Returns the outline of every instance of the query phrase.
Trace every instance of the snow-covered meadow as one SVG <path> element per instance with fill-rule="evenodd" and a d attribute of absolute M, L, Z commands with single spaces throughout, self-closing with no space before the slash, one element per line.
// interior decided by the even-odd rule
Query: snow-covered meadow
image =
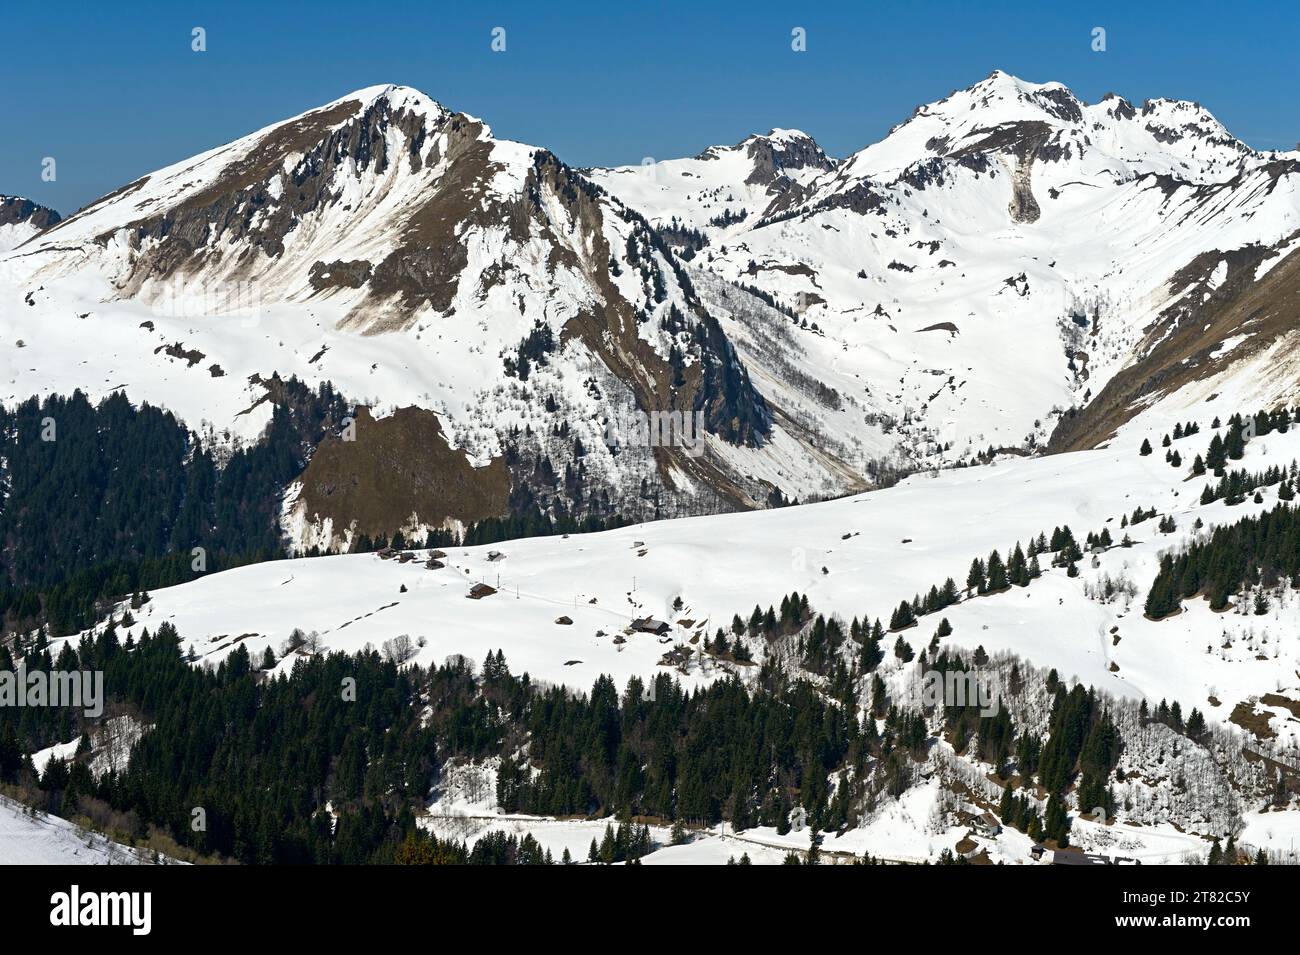
<path fill-rule="evenodd" d="M 1050 567 L 1029 587 L 965 601 L 946 610 L 956 645 L 1006 651 L 1112 693 L 1203 708 L 1209 718 L 1225 721 L 1238 701 L 1268 693 L 1294 691 L 1300 662 L 1300 597 L 1285 591 L 1265 615 L 1217 614 L 1195 599 L 1177 619 L 1146 620 L 1141 607 L 1161 555 L 1192 536 L 1197 518 L 1207 527 L 1276 505 L 1276 487 L 1263 489 L 1264 504 L 1198 504 L 1205 478 L 1185 480 L 1187 468 L 1174 469 L 1158 454 L 1138 456 L 1139 434 L 1125 434 L 1110 448 L 917 475 L 890 489 L 800 507 L 649 523 L 596 534 L 516 540 L 489 546 L 447 549 L 444 569 L 426 569 L 423 549 L 408 563 L 369 554 L 286 560 L 234 569 L 156 592 L 135 617 L 134 631 L 171 621 L 202 663 L 216 663 L 240 642 L 258 659 L 268 646 L 278 654 L 293 629 L 317 632 L 323 648 L 350 652 L 406 634 L 422 665 L 459 653 L 475 661 L 500 648 L 514 672 L 528 671 L 535 679 L 585 690 L 603 672 L 622 684 L 629 676 L 652 674 L 672 644 L 702 638 L 795 590 L 806 595 L 815 612 L 886 620 L 897 603 L 952 577 L 962 588 L 970 561 L 1068 524 L 1078 539 L 1106 527 L 1116 546 L 1081 562 L 1078 579 Z M 1300 432 L 1256 438 L 1240 465 L 1253 470 L 1300 456 Z M 1160 534 L 1154 518 L 1123 531 L 1120 520 L 1139 507 L 1174 517 L 1176 531 Z M 681 678 L 688 684 L 708 681 L 728 671 L 706 661 L 691 664 Z M 1106 576 L 1130 584 L 1134 596 L 1089 597 Z M 643 616 L 669 622 L 669 636 L 624 632 Z M 1200 434 L 1176 443 L 1188 458 L 1203 451 L 1211 433 L 1206 422 Z M 909 640 L 927 642 L 937 620 L 923 618 Z M 467 595 L 480 582 L 498 591 L 477 601 Z M 1279 718 L 1275 728 L 1287 733 L 1300 723 Z M 1133 546 L 1118 546 L 1127 532 Z"/>

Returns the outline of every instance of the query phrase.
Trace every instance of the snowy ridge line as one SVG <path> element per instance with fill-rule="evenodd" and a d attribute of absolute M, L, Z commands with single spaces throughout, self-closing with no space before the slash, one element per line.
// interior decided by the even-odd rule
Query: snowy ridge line
<path fill-rule="evenodd" d="M 414 407 L 438 414 L 450 447 L 477 468 L 495 459 L 512 427 L 536 437 L 524 458 L 585 469 L 586 488 L 612 489 L 611 508 L 644 517 L 641 481 L 660 484 L 663 513 L 677 515 L 830 498 L 889 483 L 895 473 L 1044 449 L 1069 409 L 1087 409 L 1115 376 L 1167 345 L 1179 324 L 1171 311 L 1235 289 L 1239 272 L 1257 282 L 1282 274 L 1300 228 L 1295 159 L 1247 149 L 1198 105 L 1157 99 L 1137 107 L 1115 96 L 1088 106 L 1058 83 L 1036 84 L 1000 72 L 919 110 L 882 141 L 836 163 L 799 131 L 781 130 L 647 169 L 570 170 L 545 149 L 495 139 L 486 125 L 403 86 L 372 86 L 140 179 L 0 258 L 0 335 L 25 345 L 11 362 L 8 400 L 80 387 L 95 397 L 128 383 L 133 400 L 160 403 L 194 425 L 253 439 L 268 421 L 249 378 L 296 374 L 311 385 L 326 381 L 382 410 Z M 625 410 L 679 408 L 701 394 L 694 376 L 727 364 L 733 346 L 755 390 L 747 404 L 761 442 L 709 436 L 700 462 L 608 450 L 600 424 Z M 1271 335 L 1206 323 L 1204 359 L 1180 369 L 1178 387 L 1134 399 L 1143 416 L 1197 406 L 1206 395 L 1251 392 L 1267 402 L 1294 392 L 1295 370 Z M 340 542 L 353 514 L 286 514 L 297 549 Z M 525 383 L 505 363 L 540 326 L 558 343 Z M 183 224 L 213 240 L 188 251 L 167 246 Z M 419 252 L 437 246 L 452 255 L 451 276 L 427 268 Z M 222 223 L 190 220 L 215 197 L 235 211 Z M 716 428 L 746 416 L 714 405 Z M 175 357 L 175 346 L 204 357 L 193 366 Z M 301 174 L 305 199 L 284 185 Z M 702 350 L 698 330 L 720 328 Z M 570 431 L 553 441 L 557 414 Z M 172 274 L 140 271 L 151 260 Z M 394 284 L 393 272 L 425 279 Z M 444 236 L 432 220 L 456 224 Z"/>

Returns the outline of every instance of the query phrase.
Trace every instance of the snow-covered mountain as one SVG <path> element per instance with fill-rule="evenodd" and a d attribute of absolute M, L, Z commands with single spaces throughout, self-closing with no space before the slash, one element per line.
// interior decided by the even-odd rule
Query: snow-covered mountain
<path fill-rule="evenodd" d="M 59 213 L 21 197 L 0 195 L 0 256 L 27 241 L 60 221 Z"/>
<path fill-rule="evenodd" d="M 129 616 L 125 601 L 111 613 L 121 639 L 140 639 L 165 621 L 177 628 L 196 666 L 217 667 L 239 651 L 259 660 L 270 650 L 276 674 L 289 674 L 306 654 L 377 649 L 423 667 L 462 655 L 475 662 L 496 651 L 539 683 L 584 690 L 605 674 L 619 687 L 666 673 L 693 690 L 731 677 L 753 686 L 771 661 L 824 686 L 825 678 L 802 669 L 812 632 L 746 638 L 753 662 L 739 662 L 709 650 L 711 635 L 793 590 L 804 595 L 815 612 L 841 621 L 887 618 L 891 608 L 952 576 L 960 583 L 972 559 L 1069 526 L 1077 537 L 1106 530 L 1111 543 L 1089 549 L 1074 572 L 1043 557 L 1041 578 L 981 597 L 966 592 L 957 603 L 887 635 L 920 655 L 916 661 L 890 653 L 875 672 L 895 700 L 908 700 L 939 653 L 983 654 L 985 678 L 997 680 L 1018 727 L 1045 731 L 1048 713 L 1011 677 L 1041 683 L 1050 669 L 1062 680 L 1093 688 L 1120 723 L 1125 749 L 1116 786 L 1120 818 L 1098 825 L 1072 793 L 1073 842 L 1091 851 L 1169 863 L 1204 857 L 1209 838 L 1229 836 L 1293 862 L 1300 812 L 1271 803 L 1278 765 L 1291 774 L 1300 758 L 1300 598 L 1285 582 L 1271 590 L 1263 612 L 1242 593 L 1221 613 L 1194 596 L 1175 618 L 1151 620 L 1141 604 L 1164 555 L 1207 536 L 1207 529 L 1274 509 L 1288 494 L 1280 485 L 1263 487 L 1258 502 L 1197 501 L 1203 481 L 1138 448 L 1181 422 L 1154 413 L 1147 431 L 1130 422 L 1110 447 L 915 475 L 888 489 L 800 507 L 657 522 L 593 534 L 536 538 L 411 556 L 358 554 L 262 563 L 157 591 Z M 997 804 L 1001 791 L 989 765 L 940 741 L 911 785 L 827 840 L 825 848 L 901 861 L 932 861 L 971 832 L 970 816 Z M 446 837 L 473 838 L 498 829 L 555 839 L 579 858 L 605 824 L 503 814 L 494 800 L 495 769 L 490 765 L 463 769 L 480 775 L 473 800 L 450 773 L 423 823 Z M 718 861 L 758 848 L 804 849 L 808 835 L 753 828 L 741 837 L 725 827 L 696 837 L 698 852 L 712 845 Z M 1300 429 L 1251 440 L 1239 465 L 1253 472 L 1274 465 L 1295 476 Z M 1202 711 L 1212 730 L 1195 742 L 1147 718 L 1164 700 Z M 998 834 L 980 833 L 976 847 L 996 861 L 1030 864 L 1032 840 L 1010 828 Z M 1233 400 L 1226 394 L 1203 409 L 1199 431 L 1173 443 L 1188 458 L 1221 431 L 1209 426 Z M 293 650 L 294 629 L 313 634 L 307 649 Z M 848 639 L 838 651 L 850 661 L 861 649 Z M 865 707 L 871 678 L 863 678 L 856 699 Z M 1141 523 L 1127 524 L 1134 507 L 1151 511 Z M 476 584 L 491 588 L 480 600 L 465 599 Z M 103 635 L 107 621 L 71 641 Z M 664 622 L 663 633 L 640 626 L 648 618 Z"/>
<path fill-rule="evenodd" d="M 586 170 L 587 175 L 634 207 L 651 214 L 653 223 L 675 245 L 694 251 L 694 231 L 712 242 L 797 205 L 808 197 L 808 186 L 821 175 L 837 167 L 809 135 L 797 130 L 774 129 L 765 135 L 755 135 L 733 146 L 714 146 L 695 157 L 657 162 L 650 156 L 637 167 L 599 168 Z"/>
<path fill-rule="evenodd" d="M 353 533 L 412 532 L 502 515 L 528 501 L 590 515 L 663 516 L 835 496 L 886 482 L 898 472 L 976 460 L 993 451 L 1094 447 L 1137 411 L 1161 400 L 1176 411 L 1230 387 L 1255 406 L 1293 397 L 1298 377 L 1289 356 L 1300 281 L 1300 156 L 1250 150 L 1196 104 L 1160 99 L 1137 107 L 1114 95 L 1088 106 L 1058 83 L 1036 84 L 1000 73 L 918 110 L 880 142 L 835 162 L 801 131 L 778 130 L 689 158 L 578 172 L 544 149 L 494 138 L 486 124 L 403 87 L 372 87 L 140 178 L 0 258 L 0 336 L 12 342 L 4 401 L 79 387 L 94 396 L 117 389 L 170 408 L 197 430 L 252 440 L 268 423 L 275 375 L 331 384 L 364 406 L 361 440 L 336 443 L 286 491 L 283 527 L 296 547 L 345 545 Z M 648 438 L 650 415 L 679 415 L 688 440 Z"/>
<path fill-rule="evenodd" d="M 974 86 L 922 107 L 885 138 L 815 175 L 800 166 L 796 201 L 762 204 L 749 197 L 748 168 L 727 150 L 705 152 L 732 157 L 730 166 L 688 159 L 650 167 L 595 171 L 592 177 L 661 225 L 688 218 L 709 237 L 693 261 L 729 281 L 757 287 L 793 313 L 823 358 L 826 385 L 863 402 L 872 416 L 898 429 L 903 450 L 919 463 L 960 461 L 988 448 L 1042 446 L 1067 408 L 1084 408 L 1057 440 L 1063 446 L 1087 446 L 1107 438 L 1116 424 L 1143 404 L 1186 388 L 1173 400 L 1187 407 L 1230 377 L 1249 374 L 1263 403 L 1293 395 L 1297 379 L 1290 364 L 1262 354 L 1289 340 L 1296 302 L 1295 251 L 1300 221 L 1297 154 L 1259 153 L 1233 138 L 1202 106 L 1160 99 L 1136 106 L 1113 94 L 1089 106 L 1059 83 L 1033 84 L 997 71 Z M 1286 301 L 1285 314 L 1270 322 L 1228 304 L 1228 294 Z M 708 221 L 720 198 L 736 197 L 723 211 L 745 208 L 745 216 L 723 228 Z M 1273 280 L 1286 288 L 1262 293 L 1261 279 L 1283 263 Z"/>
<path fill-rule="evenodd" d="M 254 438 L 268 420 L 267 384 L 276 374 L 332 383 L 348 398 L 370 405 L 387 446 L 402 445 L 445 489 L 431 494 L 377 467 L 388 510 L 364 519 L 361 506 L 334 492 L 340 471 L 354 483 L 378 445 L 364 441 L 334 449 L 330 475 L 305 474 L 290 492 L 284 525 L 300 544 L 345 544 L 360 518 L 367 533 L 457 524 L 504 514 L 532 474 L 546 475 L 536 494 L 546 506 L 561 474 L 570 510 L 651 514 L 764 506 L 772 494 L 836 493 L 866 485 L 859 471 L 813 441 L 801 408 L 775 405 L 754 387 L 714 308 L 705 308 L 685 267 L 644 220 L 543 149 L 496 139 L 482 121 L 451 111 L 410 88 L 370 88 L 149 175 L 96 202 L 5 258 L 7 337 L 26 349 L 12 368 L 8 397 L 77 387 L 95 394 L 125 386 L 133 398 L 165 404 L 191 423 Z M 770 367 L 770 378 L 799 362 L 799 348 L 789 348 Z M 677 425 L 665 431 L 635 427 L 662 417 Z M 740 294 L 737 301 L 761 313 L 764 303 Z"/>
<path fill-rule="evenodd" d="M 1005 797 L 998 774 L 1013 757 L 987 762 L 940 704 L 916 702 L 919 682 L 951 650 L 994 683 L 1021 743 L 1013 792 L 1032 816 L 1070 812 L 1076 844 L 1160 862 L 1200 856 L 1210 839 L 1231 839 L 1294 862 L 1300 706 L 1300 603 L 1291 570 L 1239 574 L 1219 605 L 1192 574 L 1164 583 L 1170 605 L 1138 603 L 1218 526 L 1286 508 L 1300 482 L 1295 325 L 1300 309 L 1300 154 L 1253 151 L 1194 103 L 1082 102 L 1064 87 L 995 74 L 915 113 L 880 142 L 835 161 L 802 132 L 780 129 L 686 159 L 577 171 L 543 148 L 497 139 L 484 123 L 401 86 L 371 87 L 143 177 L 62 221 L 16 201 L 0 269 L 1 403 L 78 390 L 164 405 L 217 450 L 214 462 L 148 498 L 190 505 L 137 573 L 112 533 L 136 518 L 117 485 L 72 516 L 101 537 L 85 581 L 26 579 L 8 619 L 50 655 L 163 642 L 182 660 L 257 683 L 332 650 L 452 671 L 495 652 L 544 690 L 671 675 L 692 691 L 803 681 L 863 729 L 892 733 L 889 750 L 819 765 L 822 803 L 860 787 L 827 849 L 915 862 L 978 849 L 991 861 L 1030 862 L 1034 827 L 979 823 Z M 319 444 L 286 426 L 272 452 L 304 470 L 240 527 L 279 523 L 291 550 L 336 549 L 400 529 L 407 539 L 531 509 L 640 522 L 603 531 L 265 561 L 210 574 L 187 550 L 263 489 L 241 486 L 204 498 L 205 484 L 296 398 L 289 377 L 337 389 L 357 410 Z M 499 744 L 444 763 L 420 827 L 467 841 L 505 826 L 579 855 L 607 822 L 509 815 L 499 802 L 502 765 L 544 775 L 550 767 L 519 725 Z M 1073 685 L 1115 722 L 1118 746 L 1100 779 L 1118 811 L 1092 822 L 1083 778 L 1046 795 L 1029 773 Z M 775 862 L 808 837 L 760 824 L 709 832 L 663 856 L 720 861 L 743 850 Z M 1240 433 L 1231 416 L 1284 404 L 1288 413 L 1227 452 Z M 85 432 L 51 450 L 92 472 L 102 463 Z M 982 586 L 983 570 L 1021 546 L 1023 578 Z M 42 613 L 81 598 L 89 609 L 71 626 L 37 630 Z M 33 756 L 36 771 L 80 749 L 80 737 L 59 736 Z M 1212 435 L 1237 484 L 1213 494 Z M 66 513 L 28 485 L 21 500 L 41 516 Z M 195 450 L 181 437 L 151 468 L 163 472 Z M 135 434 L 176 436 L 154 420 L 120 438 L 131 451 Z M 14 520 L 10 540 L 24 544 L 49 540 Z M 920 733 L 902 757 L 900 712 Z M 10 813 L 7 827 L 25 840 L 31 825 Z M 139 740 L 146 723 L 120 716 Z"/>

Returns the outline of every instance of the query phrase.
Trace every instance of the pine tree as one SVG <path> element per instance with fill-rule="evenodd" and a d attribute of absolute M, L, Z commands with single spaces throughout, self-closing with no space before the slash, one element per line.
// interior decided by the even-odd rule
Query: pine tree
<path fill-rule="evenodd" d="M 672 845 L 677 846 L 685 844 L 688 840 L 688 835 L 682 820 L 678 819 L 673 824 L 670 835 L 670 840 Z"/>
<path fill-rule="evenodd" d="M 613 829 L 611 825 L 607 824 L 600 846 L 598 856 L 599 860 L 602 864 L 609 865 L 617 861 L 617 848 Z"/>
<path fill-rule="evenodd" d="M 906 628 L 915 623 L 915 616 L 912 605 L 908 601 L 903 601 L 891 616 L 890 627 L 890 631 L 898 631 Z"/>
<path fill-rule="evenodd" d="M 1066 848 L 1069 844 L 1070 819 L 1062 798 L 1055 793 L 1049 798 L 1043 826 L 1044 834 L 1047 839 L 1054 840 L 1059 848 Z"/>
<path fill-rule="evenodd" d="M 997 551 L 995 549 L 990 555 L 987 564 L 987 573 L 988 577 L 987 588 L 988 592 L 996 592 L 1006 589 L 1008 582 L 1007 569 Z"/>
<path fill-rule="evenodd" d="M 914 657 L 914 653 L 910 645 L 900 635 L 897 639 L 894 648 L 895 656 L 904 663 L 911 662 Z"/>
<path fill-rule="evenodd" d="M 1222 475 L 1227 459 L 1225 444 L 1222 437 L 1217 432 L 1211 440 L 1206 453 L 1205 465 L 1217 476 Z"/>
<path fill-rule="evenodd" d="M 1245 445 L 1244 430 L 1239 420 L 1235 422 L 1230 422 L 1230 426 L 1226 431 L 1227 436 L 1224 440 L 1223 445 L 1228 459 L 1239 460 L 1244 456 Z"/>
<path fill-rule="evenodd" d="M 1017 542 L 1007 563 L 1007 576 L 1011 583 L 1017 586 L 1027 586 L 1029 582 L 1028 568 L 1025 555 L 1019 543 Z"/>

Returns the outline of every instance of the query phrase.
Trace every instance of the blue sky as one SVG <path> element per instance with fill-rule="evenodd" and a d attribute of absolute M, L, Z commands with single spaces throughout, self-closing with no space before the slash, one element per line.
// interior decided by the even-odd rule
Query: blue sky
<path fill-rule="evenodd" d="M 879 138 L 920 104 L 972 84 L 996 67 L 1034 81 L 1060 80 L 1089 102 L 1112 90 L 1136 101 L 1159 96 L 1198 100 L 1240 137 L 1259 148 L 1292 148 L 1300 138 L 1300 6 L 1294 3 L 1076 3 L 1002 2 L 710 3 L 527 3 L 351 2 L 59 3 L 4 0 L 5 50 L 0 59 L 0 97 L 6 134 L 0 153 L 0 192 L 25 195 L 68 213 L 134 177 L 365 86 L 390 82 L 415 86 L 444 104 L 487 119 L 497 135 L 548 147 L 572 165 L 606 165 L 685 155 L 777 126 L 801 128 L 840 157 Z M 791 51 L 792 28 L 807 30 L 807 52 Z M 491 52 L 491 30 L 506 28 L 506 52 Z M 41 181 L 41 160 L 57 159 L 57 181 Z M 191 30 L 206 29 L 207 52 L 191 51 Z M 1091 31 L 1106 29 L 1106 52 L 1092 51 Z"/>

